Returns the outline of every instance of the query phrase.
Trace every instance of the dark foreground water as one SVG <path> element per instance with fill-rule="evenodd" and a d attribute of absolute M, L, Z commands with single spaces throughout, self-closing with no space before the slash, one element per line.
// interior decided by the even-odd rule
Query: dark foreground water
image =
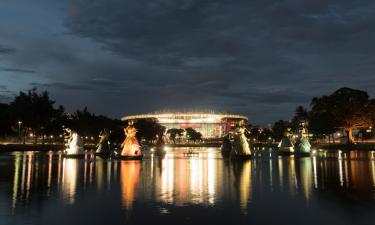
<path fill-rule="evenodd" d="M 183 155 L 186 149 L 171 149 L 162 160 L 149 152 L 143 161 L 122 161 L 71 159 L 62 158 L 56 153 L 47 153 L 25 152 L 0 154 L 0 224 L 44 225 L 149 224 L 306 224 L 375 224 L 375 161 L 369 152 L 354 152 L 301 158 L 283 157 L 270 153 L 264 153 L 251 161 L 231 162 L 222 158 L 217 148 L 194 149 L 199 152 L 199 156 L 187 157 Z"/>

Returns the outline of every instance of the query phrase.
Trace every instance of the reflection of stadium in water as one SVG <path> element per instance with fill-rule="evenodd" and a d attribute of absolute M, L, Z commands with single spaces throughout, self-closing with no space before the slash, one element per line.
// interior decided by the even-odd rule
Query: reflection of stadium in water
<path fill-rule="evenodd" d="M 228 175 L 223 171 L 224 167 L 223 162 L 215 159 L 215 153 L 210 150 L 205 155 L 206 159 L 199 157 L 193 157 L 189 159 L 181 158 L 177 158 L 172 154 L 167 154 L 164 159 L 155 159 L 157 160 L 161 160 L 160 165 L 162 165 L 155 170 L 155 189 L 156 193 L 159 193 L 160 201 L 168 203 L 173 203 L 178 205 L 189 204 L 214 204 L 217 197 L 217 188 L 222 188 L 217 186 L 218 179 L 228 179 Z"/>
<path fill-rule="evenodd" d="M 161 125 L 165 126 L 167 130 L 173 128 L 181 129 L 185 129 L 190 127 L 196 130 L 201 133 L 204 138 L 216 138 L 221 137 L 239 123 L 239 121 L 243 120 L 247 121 L 248 119 L 246 116 L 230 114 L 210 113 L 162 113 L 158 114 L 154 114 L 134 115 L 130 116 L 126 116 L 122 117 L 122 121 L 141 119 L 156 119 Z"/>
<path fill-rule="evenodd" d="M 78 193 L 88 190 L 111 193 L 121 200 L 122 206 L 128 209 L 132 208 L 135 201 L 149 201 L 160 202 L 179 206 L 195 204 L 204 205 L 215 205 L 238 198 L 238 203 L 241 208 L 246 210 L 250 203 L 262 201 L 262 193 L 273 193 L 280 194 L 287 193 L 291 196 L 298 196 L 303 198 L 307 201 L 319 194 L 316 190 L 330 189 L 339 190 L 349 190 L 359 196 L 368 196 L 372 198 L 375 187 L 375 160 L 371 158 L 365 160 L 350 158 L 349 155 L 334 159 L 327 159 L 316 157 L 295 158 L 291 157 L 270 157 L 257 158 L 251 161 L 235 163 L 223 160 L 218 153 L 217 149 L 203 148 L 197 157 L 185 158 L 182 153 L 188 149 L 176 149 L 172 152 L 168 152 L 164 159 L 160 159 L 152 154 L 147 156 L 143 162 L 132 163 L 119 161 L 66 159 L 58 155 L 50 153 L 35 153 L 31 152 L 17 153 L 10 156 L 14 159 L 7 170 L 2 163 L 2 181 L 5 186 L 2 192 L 10 189 L 9 199 L 13 210 L 28 201 L 35 200 L 35 196 L 55 196 L 68 205 L 75 204 L 81 197 Z"/>

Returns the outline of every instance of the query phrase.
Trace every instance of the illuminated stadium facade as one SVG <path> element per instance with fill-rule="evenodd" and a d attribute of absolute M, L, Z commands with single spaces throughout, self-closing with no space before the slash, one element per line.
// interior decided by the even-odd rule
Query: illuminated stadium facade
<path fill-rule="evenodd" d="M 248 118 L 245 116 L 232 114 L 216 113 L 192 113 L 158 113 L 152 114 L 134 115 L 121 117 L 123 121 L 145 119 L 154 119 L 158 121 L 161 125 L 166 127 L 167 130 L 174 128 L 181 129 L 192 128 L 201 133 L 203 138 L 217 138 L 221 137 L 235 126 L 242 120 L 248 121 Z"/>

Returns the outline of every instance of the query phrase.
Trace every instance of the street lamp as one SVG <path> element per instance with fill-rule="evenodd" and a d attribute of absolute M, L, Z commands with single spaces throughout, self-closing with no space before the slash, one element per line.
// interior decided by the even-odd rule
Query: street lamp
<path fill-rule="evenodd" d="M 21 141 L 21 127 L 22 121 L 18 121 L 18 129 L 19 141 Z"/>

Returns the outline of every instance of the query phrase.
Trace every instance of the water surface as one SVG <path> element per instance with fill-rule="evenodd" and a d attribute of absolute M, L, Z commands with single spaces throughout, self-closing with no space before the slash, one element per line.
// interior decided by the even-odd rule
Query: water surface
<path fill-rule="evenodd" d="M 322 154 L 315 157 L 294 157 L 278 156 L 272 152 L 264 152 L 251 161 L 233 162 L 223 159 L 218 149 L 206 148 L 192 149 L 199 155 L 185 156 L 186 148 L 170 149 L 164 158 L 157 157 L 152 152 L 147 153 L 143 161 L 121 161 L 97 159 L 67 159 L 55 152 L 17 152 L 0 154 L 0 224 L 60 225 L 91 224 L 252 224 L 375 224 L 375 161 L 372 153 L 355 151 L 346 153 Z"/>

